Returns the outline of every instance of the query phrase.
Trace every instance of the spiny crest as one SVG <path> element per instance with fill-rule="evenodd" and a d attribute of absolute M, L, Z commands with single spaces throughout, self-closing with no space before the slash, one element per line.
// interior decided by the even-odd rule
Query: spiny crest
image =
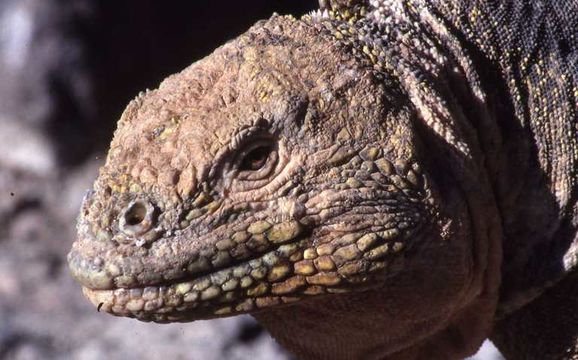
<path fill-rule="evenodd" d="M 439 35 L 447 32 L 430 10 L 428 4 L 421 0 L 408 1 L 388 0 L 373 0 L 368 1 L 332 2 L 327 6 L 304 17 L 303 21 L 308 21 L 321 26 L 362 63 L 372 68 L 376 77 L 391 87 L 402 89 L 420 113 L 422 120 L 460 154 L 467 157 L 471 152 L 463 138 L 462 129 L 452 123 L 455 116 L 462 116 L 461 112 L 455 113 L 459 105 L 448 102 L 450 91 L 445 79 L 462 70 L 462 81 L 471 76 L 467 64 L 467 57 L 461 53 L 453 55 Z M 477 87 L 471 90 L 478 98 L 483 97 Z"/>

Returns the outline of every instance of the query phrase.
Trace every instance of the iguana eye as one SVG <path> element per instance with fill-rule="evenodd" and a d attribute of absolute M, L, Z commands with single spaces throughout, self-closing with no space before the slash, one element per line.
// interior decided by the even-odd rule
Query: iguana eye
<path fill-rule="evenodd" d="M 245 155 L 241 162 L 239 166 L 239 171 L 256 171 L 260 169 L 264 166 L 271 155 L 273 148 L 270 144 L 268 145 L 263 145 L 253 149 Z"/>
<path fill-rule="evenodd" d="M 236 168 L 237 171 L 236 180 L 263 180 L 269 177 L 275 170 L 278 160 L 278 148 L 276 142 L 272 139 L 258 139 L 251 142 L 239 153 Z"/>

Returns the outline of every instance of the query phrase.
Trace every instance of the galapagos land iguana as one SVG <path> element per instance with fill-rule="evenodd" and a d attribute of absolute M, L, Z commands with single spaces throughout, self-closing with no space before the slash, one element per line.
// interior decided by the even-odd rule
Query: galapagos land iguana
<path fill-rule="evenodd" d="M 571 0 L 433 0 L 321 0 L 320 9 L 299 19 L 276 15 L 251 27 L 246 33 L 131 101 L 120 119 L 109 154 L 92 191 L 85 197 L 78 222 L 78 237 L 69 255 L 70 269 L 98 310 L 146 321 L 181 322 L 250 313 L 286 348 L 302 359 L 458 359 L 473 353 L 489 335 L 508 359 L 578 359 L 578 276 L 574 275 L 578 259 L 578 2 Z"/>

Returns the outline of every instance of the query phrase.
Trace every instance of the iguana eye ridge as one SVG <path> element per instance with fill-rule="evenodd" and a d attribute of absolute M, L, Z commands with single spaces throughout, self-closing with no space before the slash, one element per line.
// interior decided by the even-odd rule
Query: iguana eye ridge
<path fill-rule="evenodd" d="M 272 145 L 268 144 L 264 144 L 257 147 L 248 152 L 242 160 L 239 166 L 239 171 L 257 171 L 264 167 L 272 153 L 273 149 Z"/>

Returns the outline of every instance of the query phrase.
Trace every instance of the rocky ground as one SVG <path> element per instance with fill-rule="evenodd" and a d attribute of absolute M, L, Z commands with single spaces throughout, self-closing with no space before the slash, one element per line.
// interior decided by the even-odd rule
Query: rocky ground
<path fill-rule="evenodd" d="M 258 19 L 266 17 L 274 11 L 299 14 L 313 7 L 312 1 L 281 0 L 277 1 L 211 2 L 193 7 L 198 2 L 174 1 L 169 8 L 166 2 L 147 0 L 98 1 L 94 0 L 0 0 L 0 359 L 285 359 L 289 356 L 248 316 L 222 320 L 166 325 L 147 324 L 99 313 L 82 297 L 79 287 L 70 277 L 66 265 L 66 254 L 75 236 L 74 222 L 83 194 L 90 187 L 102 162 L 115 120 L 128 100 L 145 87 L 154 87 L 165 76 L 182 68 L 223 42 L 241 32 Z M 499 359 L 489 347 L 477 359 Z"/>

